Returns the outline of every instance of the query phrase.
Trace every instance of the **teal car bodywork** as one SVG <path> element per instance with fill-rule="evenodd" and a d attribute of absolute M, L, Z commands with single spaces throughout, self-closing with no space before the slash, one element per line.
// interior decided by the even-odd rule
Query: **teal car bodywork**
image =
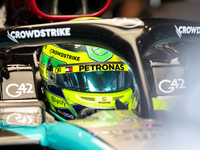
<path fill-rule="evenodd" d="M 43 123 L 41 125 L 32 127 L 30 126 L 9 127 L 3 127 L 2 125 L 1 129 L 2 129 L 14 132 L 24 136 L 25 137 L 32 141 L 39 141 L 39 142 L 41 146 L 59 150 L 62 149 L 94 149 L 98 150 L 107 149 L 112 149 L 111 147 L 95 136 L 87 131 L 81 128 L 71 124 L 69 124 L 65 122 L 56 122 L 58 123 L 53 123 L 49 124 Z"/>

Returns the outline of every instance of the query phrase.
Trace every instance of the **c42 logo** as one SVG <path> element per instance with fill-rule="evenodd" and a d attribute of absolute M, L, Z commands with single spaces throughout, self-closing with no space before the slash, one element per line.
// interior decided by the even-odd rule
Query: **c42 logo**
<path fill-rule="evenodd" d="M 186 88 L 185 84 L 185 80 L 181 79 L 175 79 L 171 80 L 165 79 L 161 81 L 160 81 L 158 86 L 160 91 L 162 91 L 164 93 L 171 93 L 175 91 L 175 90 L 182 89 Z"/>
<path fill-rule="evenodd" d="M 8 96 L 9 95 L 11 97 L 18 97 L 22 95 L 22 93 L 27 93 L 27 94 L 31 93 L 35 93 L 33 92 L 33 88 L 32 84 L 28 83 L 23 83 L 19 85 L 20 84 L 11 83 L 13 84 L 9 84 L 6 88 L 6 92 Z M 10 88 L 18 89 L 14 92 L 11 92 L 11 90 L 14 90 Z"/>
<path fill-rule="evenodd" d="M 6 121 L 10 123 L 11 125 L 11 123 L 15 124 L 16 123 L 20 123 L 24 125 L 31 125 L 33 122 L 33 120 L 31 116 L 21 115 L 23 114 L 17 113 L 11 113 L 13 114 L 9 114 L 6 119 Z"/>

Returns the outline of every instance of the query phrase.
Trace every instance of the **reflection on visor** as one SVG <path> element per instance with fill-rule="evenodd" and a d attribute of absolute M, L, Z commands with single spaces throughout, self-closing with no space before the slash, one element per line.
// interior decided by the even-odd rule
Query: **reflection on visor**
<path fill-rule="evenodd" d="M 56 84 L 62 87 L 67 89 L 72 90 L 83 92 L 107 92 L 120 91 L 125 90 L 129 88 L 132 88 L 133 84 L 131 73 L 127 71 L 92 71 L 88 72 L 79 72 L 73 73 L 57 74 L 55 80 L 53 81 L 57 83 Z"/>

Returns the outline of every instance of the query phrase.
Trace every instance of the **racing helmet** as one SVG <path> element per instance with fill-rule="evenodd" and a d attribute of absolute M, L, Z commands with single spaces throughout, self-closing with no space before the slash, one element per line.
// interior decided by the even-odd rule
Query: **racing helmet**
<path fill-rule="evenodd" d="M 39 65 L 41 77 L 43 82 L 44 92 L 50 108 L 50 112 L 59 120 L 66 120 L 75 119 L 80 111 L 86 108 L 91 108 L 97 110 L 112 110 L 116 109 L 116 101 L 120 101 L 128 109 L 137 109 L 136 87 L 135 80 L 131 68 L 119 57 L 108 50 L 103 48 L 89 45 L 74 44 L 64 43 L 59 43 L 57 44 L 51 44 L 43 46 L 40 58 L 40 65 Z"/>

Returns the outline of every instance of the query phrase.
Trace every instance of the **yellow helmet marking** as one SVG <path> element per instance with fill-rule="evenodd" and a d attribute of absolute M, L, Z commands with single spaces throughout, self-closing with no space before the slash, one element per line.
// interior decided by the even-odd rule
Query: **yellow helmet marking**
<path fill-rule="evenodd" d="M 110 64 L 89 64 L 75 65 L 67 67 L 66 66 L 62 67 L 55 67 L 53 68 L 53 72 L 56 74 L 65 74 L 67 72 L 80 72 L 97 71 L 129 71 L 129 69 L 127 65 L 125 64 L 114 63 L 112 64 L 108 63 Z"/>

